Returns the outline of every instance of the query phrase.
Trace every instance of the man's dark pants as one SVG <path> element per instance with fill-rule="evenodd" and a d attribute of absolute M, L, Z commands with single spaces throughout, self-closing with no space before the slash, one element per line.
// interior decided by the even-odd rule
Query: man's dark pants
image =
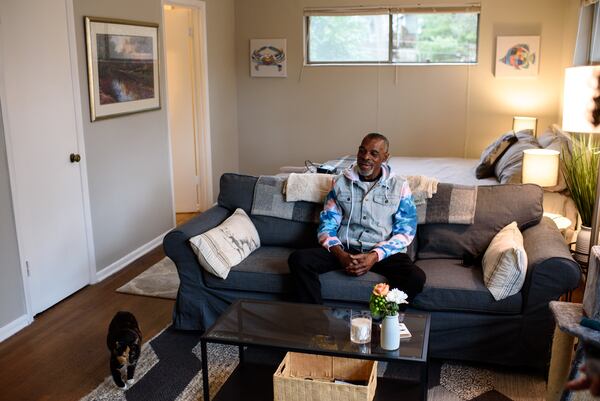
<path fill-rule="evenodd" d="M 292 253 L 287 261 L 294 280 L 298 302 L 322 304 L 321 285 L 318 275 L 334 270 L 342 269 L 336 257 L 331 253 L 323 248 L 300 249 Z M 374 264 L 370 271 L 386 276 L 387 281 L 391 288 L 397 288 L 407 293 L 409 303 L 422 290 L 426 279 L 425 274 L 418 266 L 414 265 L 408 256 L 404 253 L 397 253 Z"/>

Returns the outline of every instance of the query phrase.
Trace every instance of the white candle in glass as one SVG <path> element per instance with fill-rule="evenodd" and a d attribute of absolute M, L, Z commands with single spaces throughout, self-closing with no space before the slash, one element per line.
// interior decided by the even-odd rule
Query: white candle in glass
<path fill-rule="evenodd" d="M 351 320 L 351 341 L 355 343 L 361 343 L 359 344 L 367 343 L 371 341 L 371 319 L 366 317 L 358 317 Z"/>

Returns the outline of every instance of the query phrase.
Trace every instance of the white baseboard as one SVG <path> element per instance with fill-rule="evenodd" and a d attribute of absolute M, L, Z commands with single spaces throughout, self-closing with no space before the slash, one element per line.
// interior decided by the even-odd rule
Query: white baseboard
<path fill-rule="evenodd" d="M 30 324 L 31 322 L 28 315 L 23 315 L 18 318 L 14 320 L 6 325 L 0 328 L 0 342 L 5 340 L 24 328 Z"/>
<path fill-rule="evenodd" d="M 121 270 L 129 264 L 141 256 L 147 253 L 162 243 L 164 236 L 172 230 L 170 228 L 169 230 L 160 235 L 156 238 L 145 244 L 108 266 L 104 268 L 96 273 L 96 282 L 102 281 L 113 274 Z"/>

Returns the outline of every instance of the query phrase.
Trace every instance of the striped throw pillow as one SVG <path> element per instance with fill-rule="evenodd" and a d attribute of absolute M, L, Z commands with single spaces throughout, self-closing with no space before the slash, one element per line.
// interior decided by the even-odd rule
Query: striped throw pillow
<path fill-rule="evenodd" d="M 521 289 L 525 279 L 527 268 L 527 256 L 523 244 L 523 236 L 519 230 L 516 222 L 512 222 L 497 233 L 492 240 L 485 253 L 483 259 L 483 267 L 484 283 L 489 290 L 496 301 L 498 301 L 518 293 Z"/>

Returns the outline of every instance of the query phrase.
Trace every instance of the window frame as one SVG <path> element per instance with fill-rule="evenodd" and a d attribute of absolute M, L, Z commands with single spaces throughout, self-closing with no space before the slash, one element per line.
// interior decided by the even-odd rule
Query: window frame
<path fill-rule="evenodd" d="M 394 33 L 393 26 L 393 15 L 404 13 L 396 11 L 396 8 L 388 8 L 388 56 L 386 61 L 310 61 L 310 17 L 320 15 L 304 10 L 303 18 L 304 36 L 303 51 L 304 55 L 303 60 L 304 67 L 323 66 L 367 66 L 371 65 L 384 66 L 440 66 L 444 65 L 457 66 L 462 66 L 477 65 L 479 61 L 479 47 L 481 16 L 481 12 L 479 4 L 469 4 L 468 7 L 477 7 L 479 11 L 453 11 L 456 13 L 470 13 L 477 14 L 476 41 L 475 61 L 465 62 L 445 62 L 441 63 L 435 62 L 398 62 L 392 60 L 393 46 L 393 37 Z M 339 16 L 370 15 L 377 15 L 377 13 L 370 14 L 367 12 L 352 14 L 350 9 L 343 7 L 335 9 L 339 11 Z M 431 7 L 423 7 L 423 12 L 411 11 L 412 14 L 428 14 L 427 9 L 433 8 Z M 446 6 L 444 11 L 440 11 L 440 13 L 453 13 L 448 10 Z M 332 13 L 323 16 L 333 16 L 336 14 Z M 373 7 L 373 9 L 381 9 L 381 7 Z M 461 10 L 466 7 L 460 7 Z"/>

